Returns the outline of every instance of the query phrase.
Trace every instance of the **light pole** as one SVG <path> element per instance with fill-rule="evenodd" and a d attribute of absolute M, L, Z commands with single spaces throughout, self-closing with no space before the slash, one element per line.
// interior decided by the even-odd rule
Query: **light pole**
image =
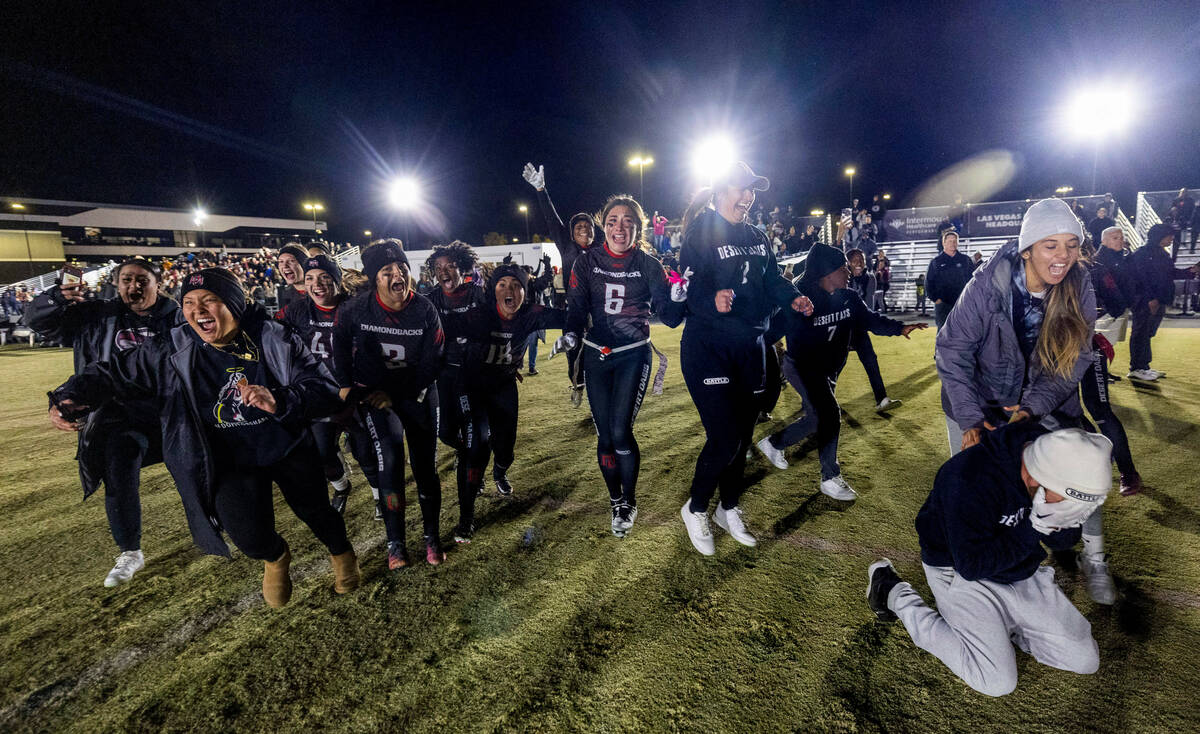
<path fill-rule="evenodd" d="M 529 221 L 528 216 L 528 208 L 526 204 L 522 204 L 518 206 L 518 211 L 524 215 L 526 229 L 527 233 L 527 237 L 526 242 L 532 242 L 531 237 Z"/>
<path fill-rule="evenodd" d="M 318 202 L 311 202 L 309 203 L 304 203 L 303 208 L 311 213 L 312 219 L 316 233 L 321 234 L 320 230 L 316 229 L 316 213 L 324 210 L 324 206 Z"/>
<path fill-rule="evenodd" d="M 27 254 L 29 266 L 30 278 L 35 277 L 35 269 L 33 264 L 31 247 L 28 235 L 26 212 L 26 206 L 20 203 L 14 202 L 9 205 L 14 210 L 20 212 L 23 225 L 23 232 L 27 250 Z"/>
<path fill-rule="evenodd" d="M 202 207 L 197 207 L 193 212 L 193 219 L 194 223 L 199 229 L 201 236 L 201 247 L 205 248 L 205 233 L 203 225 L 208 216 L 207 212 Z"/>
<path fill-rule="evenodd" d="M 655 163 L 652 157 L 639 155 L 630 159 L 628 163 L 631 166 L 637 166 L 639 170 L 639 203 L 644 204 L 644 168 Z"/>
<path fill-rule="evenodd" d="M 854 198 L 853 195 L 853 180 L 857 170 L 853 167 L 847 166 L 844 171 L 845 175 L 849 177 L 850 185 L 850 194 L 851 204 L 853 205 Z"/>

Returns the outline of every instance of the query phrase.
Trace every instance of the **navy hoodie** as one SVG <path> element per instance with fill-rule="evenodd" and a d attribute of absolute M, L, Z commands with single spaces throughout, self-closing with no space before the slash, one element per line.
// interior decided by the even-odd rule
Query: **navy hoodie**
<path fill-rule="evenodd" d="M 922 561 L 929 566 L 952 567 L 958 575 L 969 581 L 987 580 L 999 583 L 1013 583 L 1030 577 L 1046 557 L 1041 542 L 1053 549 L 1069 549 L 1080 539 L 1081 529 L 1075 528 L 1044 535 L 1034 529 L 1029 521 L 1032 499 L 1021 477 L 1022 452 L 1025 445 L 1048 431 L 1026 420 L 984 433 L 980 443 L 954 456 L 942 466 L 935 478 L 933 489 L 916 518 Z"/>

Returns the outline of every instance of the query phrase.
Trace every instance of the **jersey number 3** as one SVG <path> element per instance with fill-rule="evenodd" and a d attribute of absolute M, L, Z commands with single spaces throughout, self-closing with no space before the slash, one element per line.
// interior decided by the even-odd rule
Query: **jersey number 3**
<path fill-rule="evenodd" d="M 619 284 L 605 283 L 605 293 L 604 312 L 610 314 L 620 314 L 624 306 L 625 284 Z"/>

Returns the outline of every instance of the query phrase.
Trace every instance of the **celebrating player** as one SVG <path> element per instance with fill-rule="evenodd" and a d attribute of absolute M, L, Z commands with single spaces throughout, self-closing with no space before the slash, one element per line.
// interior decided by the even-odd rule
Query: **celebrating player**
<path fill-rule="evenodd" d="M 628 195 L 610 196 L 601 213 L 605 244 L 586 250 L 575 262 L 568 287 L 569 319 L 562 341 L 569 350 L 581 341 L 584 346 L 583 363 L 588 399 L 598 438 L 597 455 L 600 470 L 609 492 L 612 534 L 623 539 L 633 526 L 637 516 L 636 487 L 640 464 L 640 451 L 632 428 L 649 382 L 652 359 L 649 320 L 652 309 L 672 328 L 683 322 L 686 282 L 670 285 L 659 260 L 643 251 L 646 222 L 641 205 Z"/>
<path fill-rule="evenodd" d="M 789 309 L 786 313 L 787 354 L 783 362 L 784 374 L 802 398 L 806 411 L 804 416 L 784 429 L 759 441 L 757 445 L 772 464 L 781 469 L 788 468 L 783 451 L 816 431 L 821 469 L 820 491 L 833 499 L 848 501 L 858 496 L 842 476 L 837 456 L 840 427 L 840 410 L 835 394 L 837 381 L 846 362 L 850 344 L 856 334 L 870 331 L 885 336 L 909 335 L 913 330 L 927 328 L 926 323 L 906 324 L 878 314 L 867 306 L 857 292 L 847 287 L 851 276 L 845 254 L 832 247 L 817 242 L 810 250 L 799 283 L 800 291 L 813 303 L 811 315 L 802 316 Z"/>
<path fill-rule="evenodd" d="M 441 488 L 435 465 L 438 428 L 438 393 L 435 381 L 442 360 L 444 337 L 434 305 L 412 289 L 407 257 L 399 240 L 382 240 L 361 251 L 365 275 L 372 286 L 338 309 L 333 335 L 334 373 L 346 401 L 356 406 L 377 455 L 378 477 L 388 544 L 388 568 L 393 571 L 409 566 L 404 527 L 405 441 L 406 437 L 422 515 L 427 562 L 436 566 L 444 561 L 439 535 Z"/>
<path fill-rule="evenodd" d="M 765 191 L 769 185 L 767 178 L 755 175 L 746 163 L 740 162 L 724 173 L 711 188 L 700 189 L 683 217 L 684 240 L 679 261 L 684 272 L 691 271 L 687 299 L 687 322 L 681 339 L 681 360 L 684 377 L 705 429 L 706 442 L 698 458 L 688 501 L 680 510 L 693 547 L 706 556 L 716 553 L 707 513 L 709 503 L 718 486 L 722 496 L 712 518 L 742 545 L 756 545 L 756 539 L 746 530 L 739 501 L 744 485 L 744 467 L 766 384 L 764 334 L 773 311 L 778 307 L 811 313 L 812 304 L 781 276 L 773 251 L 764 234 L 744 221 L 758 191 Z"/>
<path fill-rule="evenodd" d="M 916 517 L 923 570 L 938 607 L 932 610 L 909 583 L 902 581 L 886 558 L 869 566 L 868 604 L 881 621 L 901 620 L 915 645 L 933 654 L 973 689 L 991 697 L 1012 693 L 1018 681 L 1014 644 L 1043 664 L 1083 675 L 1097 671 L 1100 654 L 1088 623 L 1054 582 L 1054 567 L 1040 565 L 1046 556 L 1042 543 L 1053 549 L 1068 549 L 1079 540 L 1079 527 L 1104 502 L 1111 487 L 1110 442 L 1102 436 L 1071 428 L 1050 433 L 1028 420 L 983 434 L 977 444 L 951 457 L 938 471 L 932 491 Z"/>
<path fill-rule="evenodd" d="M 245 555 L 264 561 L 263 596 L 270 607 L 286 605 L 292 592 L 289 547 L 275 530 L 271 482 L 278 484 L 289 506 L 330 551 L 337 593 L 347 593 L 359 584 L 359 566 L 340 515 L 328 503 L 319 461 L 308 428 L 310 421 L 340 409 L 336 387 L 327 369 L 312 356 L 296 333 L 271 319 L 260 306 L 248 305 L 242 285 L 233 272 L 212 267 L 187 276 L 181 289 L 182 311 L 187 323 L 103 362 L 94 362 L 52 393 L 51 423 L 64 430 L 78 424 L 76 413 L 111 400 L 154 399 L 160 420 L 164 459 L 181 495 L 194 541 L 207 554 L 230 555 L 220 533 L 223 529 Z"/>
<path fill-rule="evenodd" d="M 303 261 L 305 290 L 308 303 L 295 303 L 284 316 L 284 320 L 296 329 L 313 355 L 332 369 L 332 336 L 338 310 L 349 298 L 342 287 L 342 271 L 338 264 L 326 255 L 309 256 Z M 339 440 L 342 433 L 347 432 L 352 452 L 368 480 L 376 505 L 376 518 L 382 520 L 382 505 L 378 481 L 378 463 L 368 435 L 359 425 L 349 431 L 342 425 L 330 417 L 315 420 L 311 428 L 326 476 L 334 490 L 331 504 L 340 514 L 344 514 L 350 490 L 349 467 L 342 459 L 339 449 Z"/>
<path fill-rule="evenodd" d="M 53 287 L 36 296 L 24 317 L 29 328 L 73 348 L 76 375 L 90 363 L 111 359 L 156 335 L 168 332 L 180 320 L 177 302 L 159 292 L 160 274 L 156 267 L 143 259 L 125 260 L 112 272 L 119 296 L 110 300 L 86 302 L 82 293 L 83 282 Z M 77 458 L 85 499 L 97 490 L 102 481 L 105 488 L 105 509 L 111 533 L 120 551 L 103 584 L 109 588 L 128 581 L 145 563 L 141 545 L 141 509 L 139 491 L 141 468 L 162 461 L 162 438 L 153 400 L 143 399 L 124 402 L 113 401 L 92 412 L 79 430 Z M 56 409 L 51 408 L 51 420 L 60 428 L 64 423 L 55 420 Z"/>
<path fill-rule="evenodd" d="M 1037 421 L 1049 429 L 1081 426 L 1080 380 L 1092 364 L 1092 340 L 1097 301 L 1086 270 L 1078 261 L 1084 228 L 1066 203 L 1059 199 L 1044 199 L 1032 205 L 1024 215 L 1018 240 L 1007 243 L 970 279 L 937 336 L 936 363 L 942 386 L 942 402 L 952 454 L 978 443 L 984 433 L 1008 422 Z M 1098 603 L 1113 604 L 1116 594 L 1103 550 L 1102 518 L 1099 509 L 1083 528 L 1083 549 L 1079 565 L 1087 579 L 1088 592 Z"/>
<path fill-rule="evenodd" d="M 283 319 L 289 306 L 294 302 L 303 303 L 306 297 L 304 282 L 304 272 L 303 263 L 309 256 L 308 251 L 300 244 L 296 242 L 289 242 L 279 250 L 276 266 L 285 283 L 285 287 L 279 290 L 278 299 L 279 309 L 276 314 L 276 318 Z"/>

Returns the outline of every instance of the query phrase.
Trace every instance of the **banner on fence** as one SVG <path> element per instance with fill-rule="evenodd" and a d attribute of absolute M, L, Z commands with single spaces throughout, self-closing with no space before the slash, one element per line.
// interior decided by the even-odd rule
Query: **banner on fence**
<path fill-rule="evenodd" d="M 938 224 L 950 218 L 952 208 L 947 206 L 889 210 L 884 217 L 883 228 L 887 241 L 902 241 L 936 239 Z"/>

